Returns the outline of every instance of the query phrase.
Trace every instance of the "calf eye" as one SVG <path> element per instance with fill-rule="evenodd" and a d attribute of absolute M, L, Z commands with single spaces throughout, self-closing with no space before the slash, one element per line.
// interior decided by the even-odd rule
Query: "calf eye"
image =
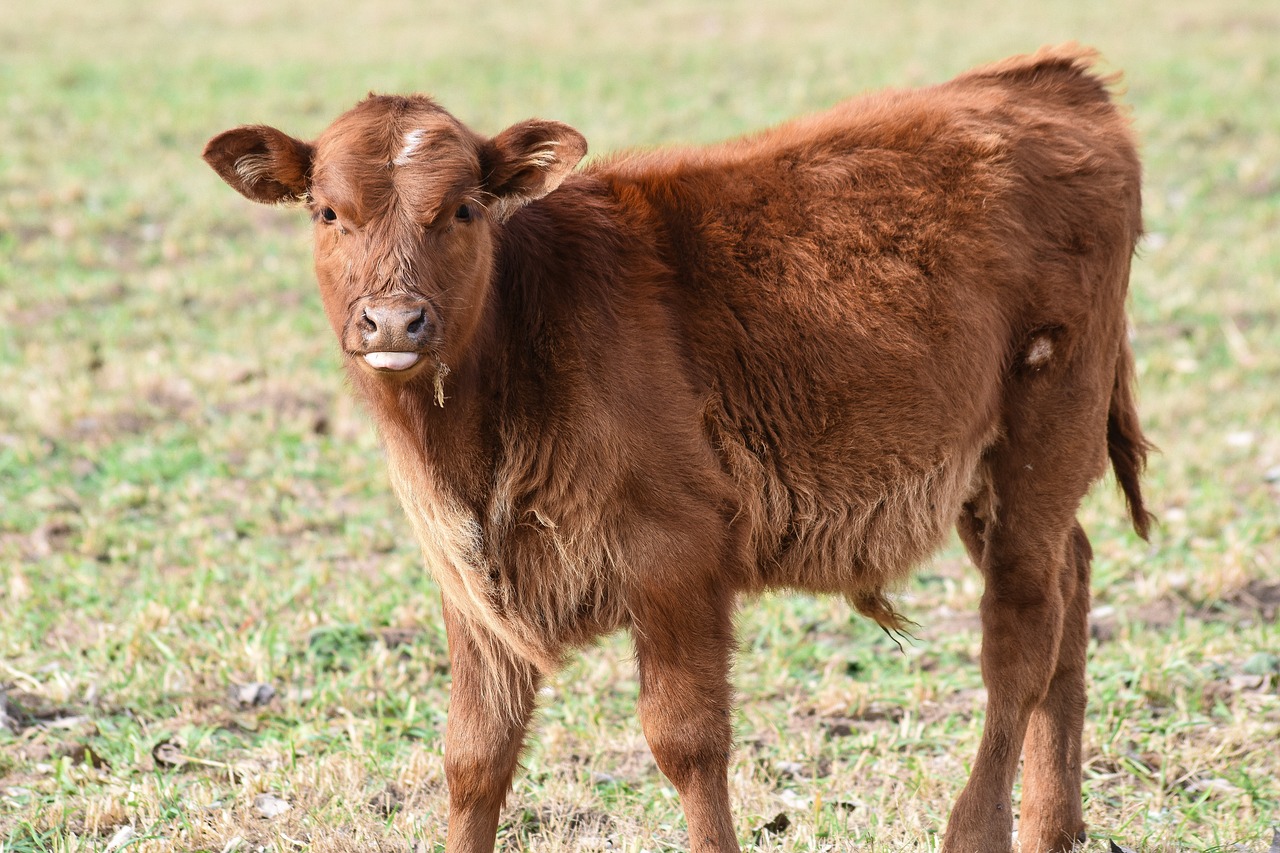
<path fill-rule="evenodd" d="M 466 204 L 462 204 L 457 209 L 455 213 L 455 218 L 459 221 L 467 222 L 471 220 L 473 216 L 470 206 Z"/>
<path fill-rule="evenodd" d="M 332 208 L 326 207 L 321 211 L 321 217 L 325 222 L 330 223 L 335 222 L 337 218 L 335 211 Z"/>

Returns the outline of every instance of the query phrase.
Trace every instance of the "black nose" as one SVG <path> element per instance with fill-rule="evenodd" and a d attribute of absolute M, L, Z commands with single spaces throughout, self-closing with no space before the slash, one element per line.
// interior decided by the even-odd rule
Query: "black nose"
<path fill-rule="evenodd" d="M 368 350 L 403 351 L 414 351 L 420 349 L 428 343 L 430 331 L 425 306 L 420 303 L 405 303 L 397 301 L 393 303 L 367 304 L 364 308 L 360 323 L 361 334 Z"/>

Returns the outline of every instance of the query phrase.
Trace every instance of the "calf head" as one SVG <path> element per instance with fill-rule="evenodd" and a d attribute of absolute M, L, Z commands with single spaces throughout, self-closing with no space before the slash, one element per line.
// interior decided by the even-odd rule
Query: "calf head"
<path fill-rule="evenodd" d="M 392 380 L 408 380 L 432 364 L 437 371 L 461 357 L 480 320 L 493 267 L 494 229 L 520 207 L 553 191 L 586 153 L 586 141 L 576 130 L 554 121 L 523 121 L 488 139 L 472 131 L 426 97 L 371 96 L 338 119 L 313 142 L 303 142 L 269 126 L 243 126 L 222 133 L 208 142 L 203 157 L 228 184 L 251 200 L 268 204 L 291 202 L 305 206 L 313 219 L 315 268 L 326 313 L 352 369 Z"/>

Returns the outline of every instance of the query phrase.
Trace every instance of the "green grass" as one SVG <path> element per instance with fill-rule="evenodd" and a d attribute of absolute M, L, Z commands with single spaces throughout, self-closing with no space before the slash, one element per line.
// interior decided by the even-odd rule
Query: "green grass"
<path fill-rule="evenodd" d="M 1109 482 L 1083 512 L 1097 550 L 1085 793 L 1094 851 L 1113 839 L 1136 850 L 1265 850 L 1280 814 L 1280 635 L 1275 616 L 1280 548 L 1280 224 L 1280 11 L 1248 0 L 1062 0 L 1017 13 L 998 3 L 677 3 L 436 4 L 177 0 L 164 3 L 13 3 L 0 18 L 0 681 L 11 726 L 0 732 L 0 851 L 99 851 L 130 826 L 129 850 L 431 850 L 443 840 L 445 805 L 440 739 L 448 697 L 447 654 L 437 598 L 385 481 L 375 435 L 347 393 L 311 278 L 307 230 L 297 213 L 252 207 L 220 183 L 197 156 L 206 138 L 237 123 L 266 122 L 309 136 L 369 91 L 429 90 L 463 119 L 490 133 L 531 114 L 559 118 L 583 130 L 594 150 L 728 137 L 875 87 L 940 81 L 976 63 L 1074 38 L 1096 45 L 1121 70 L 1144 149 L 1148 237 L 1134 270 L 1132 308 L 1145 426 L 1160 447 L 1145 488 L 1163 523 L 1148 546 L 1129 533 Z M 982 724 L 975 575 L 954 546 L 924 568 L 901 605 L 923 628 L 904 653 L 837 601 L 769 596 L 741 614 L 739 746 L 730 772 L 740 839 L 762 850 L 932 849 L 972 758 Z M 633 714 L 637 688 L 628 644 L 615 637 L 579 656 L 545 691 L 536 738 L 503 818 L 501 837 L 509 849 L 660 851 L 686 844 L 676 795 L 654 767 Z M 277 691 L 267 705 L 242 707 L 228 691 L 263 682 Z M 254 805 L 264 792 L 291 806 L 268 819 Z M 791 824 L 779 834 L 760 831 L 782 812 Z"/>

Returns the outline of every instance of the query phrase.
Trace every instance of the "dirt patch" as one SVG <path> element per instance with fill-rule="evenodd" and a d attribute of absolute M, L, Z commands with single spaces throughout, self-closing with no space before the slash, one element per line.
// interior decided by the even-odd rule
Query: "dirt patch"
<path fill-rule="evenodd" d="M 1099 606 L 1090 614 L 1090 634 L 1099 643 L 1112 641 L 1123 626 L 1140 626 L 1147 629 L 1165 630 L 1184 618 L 1210 622 L 1235 623 L 1252 618 L 1273 623 L 1280 615 L 1280 581 L 1265 579 L 1254 579 L 1242 587 L 1219 599 L 1196 604 L 1174 595 L 1169 595 L 1128 607 Z"/>
<path fill-rule="evenodd" d="M 538 808 L 523 810 L 511 824 L 510 835 L 523 839 L 544 835 L 559 838 L 572 838 L 578 841 L 578 847 L 588 849 L 611 849 L 610 837 L 613 833 L 614 821 L 608 814 L 590 809 L 572 809 L 552 803 Z"/>
<path fill-rule="evenodd" d="M 1256 579 L 1224 600 L 1223 604 L 1235 609 L 1256 615 L 1266 622 L 1275 621 L 1280 613 L 1280 581 Z"/>
<path fill-rule="evenodd" d="M 368 805 L 376 814 L 384 818 L 388 818 L 393 816 L 404 808 L 406 799 L 404 793 L 400 787 L 394 783 L 388 783 L 383 789 L 369 798 Z"/>
<path fill-rule="evenodd" d="M 270 381 L 259 381 L 256 376 L 234 384 L 244 389 L 235 400 L 217 406 L 218 414 L 225 416 L 233 416 L 241 413 L 259 417 L 268 423 L 272 431 L 277 431 L 283 424 L 298 425 L 318 435 L 326 435 L 331 432 L 333 424 L 333 395 L 319 391 L 301 393 Z"/>
<path fill-rule="evenodd" d="M 18 690 L 0 688 L 0 726 L 16 733 L 35 726 L 44 726 L 61 729 L 75 728 L 89 719 L 83 715 L 78 714 L 72 709 L 60 706 L 39 695 Z"/>
<path fill-rule="evenodd" d="M 157 417 L 134 408 L 107 411 L 75 420 L 71 426 L 70 437 L 83 441 L 100 439 L 106 442 L 117 441 L 124 436 L 136 436 L 148 432 L 158 421 Z"/>
<path fill-rule="evenodd" d="M 1090 636 L 1101 643 L 1115 639 L 1122 625 L 1143 626 L 1149 629 L 1165 629 L 1175 624 L 1179 618 L 1193 614 L 1194 608 L 1181 598 L 1165 596 L 1126 608 L 1107 606 L 1097 607 L 1090 613 Z"/>

